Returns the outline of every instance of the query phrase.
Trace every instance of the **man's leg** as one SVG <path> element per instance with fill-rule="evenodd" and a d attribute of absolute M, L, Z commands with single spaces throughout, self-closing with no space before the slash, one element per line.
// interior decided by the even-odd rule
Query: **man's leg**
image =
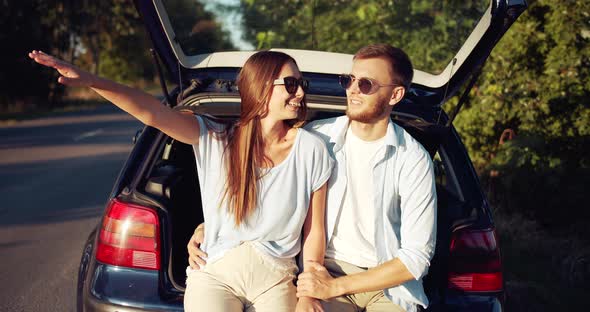
<path fill-rule="evenodd" d="M 340 312 L 338 311 L 347 312 L 357 312 L 362 311 L 346 296 L 339 296 L 331 299 L 322 301 L 322 306 L 325 312 Z"/>
<path fill-rule="evenodd" d="M 336 312 L 340 311 L 347 312 L 352 312 L 363 311 L 357 304 L 354 296 L 345 295 L 341 296 L 322 301 L 322 306 L 326 312 Z M 335 278 L 345 275 L 355 273 L 362 271 L 363 270 L 351 264 L 341 261 L 333 259 L 326 258 L 324 261 L 324 265 L 330 274 Z"/>
<path fill-rule="evenodd" d="M 322 303 L 326 312 L 333 311 L 356 311 L 379 312 L 404 312 L 404 310 L 399 306 L 395 304 L 385 297 L 383 291 L 372 291 L 337 297 Z M 367 271 L 365 268 L 361 268 L 346 262 L 338 260 L 326 258 L 324 265 L 333 277 L 339 277 L 345 275 Z"/>
<path fill-rule="evenodd" d="M 392 302 L 384 295 L 383 291 L 377 291 L 369 301 L 366 307 L 366 312 L 406 312 L 403 308 Z"/>

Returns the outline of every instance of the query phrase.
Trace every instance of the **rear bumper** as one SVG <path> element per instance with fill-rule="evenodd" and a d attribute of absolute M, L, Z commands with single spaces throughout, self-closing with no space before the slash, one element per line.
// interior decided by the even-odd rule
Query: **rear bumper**
<path fill-rule="evenodd" d="M 159 284 L 159 272 L 155 271 L 117 267 L 94 262 L 94 265 L 88 271 L 87 279 L 84 287 L 83 300 L 83 311 L 112 311 L 127 312 L 150 311 L 183 311 L 183 297 L 181 293 L 177 293 L 171 292 L 167 295 L 160 291 Z"/>
<path fill-rule="evenodd" d="M 456 295 L 446 295 L 444 304 L 440 305 L 431 305 L 426 311 L 473 312 L 500 312 L 504 311 L 502 302 L 498 296 L 490 295 L 470 295 L 458 294 Z"/>
<path fill-rule="evenodd" d="M 87 273 L 82 299 L 83 311 L 118 312 L 176 311 L 183 311 L 183 296 L 181 292 L 171 290 L 166 294 L 160 290 L 159 283 L 160 279 L 158 271 L 125 268 L 102 264 L 94 260 Z M 426 311 L 480 312 L 503 312 L 502 302 L 498 296 L 451 294 L 447 294 L 443 304 L 434 302 Z"/>

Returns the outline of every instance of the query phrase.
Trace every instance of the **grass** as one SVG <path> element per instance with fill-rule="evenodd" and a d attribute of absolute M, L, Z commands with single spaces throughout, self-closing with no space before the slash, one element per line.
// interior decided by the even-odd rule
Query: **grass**
<path fill-rule="evenodd" d="M 542 311 L 581 310 L 586 307 L 586 294 L 590 288 L 586 283 L 589 275 L 590 253 L 587 238 L 558 230 L 548 230 L 534 220 L 528 219 L 519 214 L 507 214 L 496 211 L 495 216 L 497 232 L 499 234 L 505 274 L 507 299 L 506 306 L 506 311 Z"/>

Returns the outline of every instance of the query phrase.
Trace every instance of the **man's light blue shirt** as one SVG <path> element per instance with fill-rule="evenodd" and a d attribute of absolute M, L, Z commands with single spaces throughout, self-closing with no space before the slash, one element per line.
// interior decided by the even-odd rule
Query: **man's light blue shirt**
<path fill-rule="evenodd" d="M 384 145 L 373 160 L 373 181 L 376 188 L 373 199 L 375 210 L 375 228 L 374 239 L 379 265 L 397 257 L 415 278 L 398 286 L 383 290 L 385 295 L 393 302 L 399 305 L 407 311 L 417 311 L 417 304 L 427 307 L 429 302 L 423 290 L 422 277 L 426 275 L 435 250 L 436 232 L 436 196 L 434 170 L 430 156 L 422 146 L 402 128 L 390 120 L 386 132 Z M 327 198 L 326 219 L 327 242 L 330 242 L 342 204 L 347 186 L 346 163 L 344 149 L 345 135 L 349 125 L 348 116 L 319 120 L 308 124 L 305 128 L 316 134 L 326 142 L 328 149 L 336 163 L 329 181 Z"/>

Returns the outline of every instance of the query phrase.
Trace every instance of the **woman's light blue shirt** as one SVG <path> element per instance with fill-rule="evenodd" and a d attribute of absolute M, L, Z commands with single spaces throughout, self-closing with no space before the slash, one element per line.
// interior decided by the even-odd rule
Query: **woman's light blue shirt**
<path fill-rule="evenodd" d="M 205 237 L 201 249 L 208 254 L 207 262 L 211 263 L 222 257 L 226 251 L 246 241 L 253 241 L 256 247 L 269 255 L 280 258 L 292 258 L 300 252 L 302 228 L 307 215 L 311 194 L 321 187 L 330 177 L 334 161 L 330 157 L 324 142 L 314 135 L 303 129 L 299 129 L 290 152 L 285 160 L 269 169 L 259 181 L 258 188 L 258 202 L 254 213 L 239 226 L 235 225 L 234 216 L 228 212 L 226 202 L 220 203 L 224 190 L 227 175 L 223 157 L 226 142 L 207 129 L 203 117 L 197 116 L 200 127 L 199 143 L 193 146 L 202 199 L 202 204 L 205 223 Z M 223 127 L 212 122 L 213 127 Z"/>

